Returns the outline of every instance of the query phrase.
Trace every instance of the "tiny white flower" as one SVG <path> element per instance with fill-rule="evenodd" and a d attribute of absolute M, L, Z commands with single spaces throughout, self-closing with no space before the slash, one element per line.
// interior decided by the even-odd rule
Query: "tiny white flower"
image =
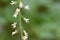
<path fill-rule="evenodd" d="M 18 16 L 16 14 L 18 13 L 15 14 L 12 16 L 16 18 Z"/>
<path fill-rule="evenodd" d="M 16 28 L 16 24 L 18 23 L 14 22 L 12 25 L 13 27 L 11 28 Z"/>
<path fill-rule="evenodd" d="M 17 8 L 15 12 L 20 12 L 20 9 Z"/>
<path fill-rule="evenodd" d="M 25 18 L 22 19 L 24 19 L 26 23 L 29 23 L 29 19 Z"/>
<path fill-rule="evenodd" d="M 23 29 L 24 36 L 22 38 L 23 40 L 27 40 L 28 39 L 28 35 L 26 31 L 24 30 Z"/>
<path fill-rule="evenodd" d="M 24 4 L 21 2 L 20 1 L 19 7 L 22 8 L 24 7 Z"/>
<path fill-rule="evenodd" d="M 24 8 L 28 10 L 30 9 L 28 5 L 27 4 Z"/>
<path fill-rule="evenodd" d="M 12 36 L 16 34 L 17 32 L 18 34 L 18 30 L 14 30 L 16 31 L 12 32 Z"/>
<path fill-rule="evenodd" d="M 25 36 L 22 37 L 23 40 L 27 40 L 29 38 Z"/>
<path fill-rule="evenodd" d="M 12 0 L 10 4 L 13 5 L 17 3 L 18 2 L 15 2 Z"/>
<path fill-rule="evenodd" d="M 14 17 L 16 18 L 17 16 L 20 11 L 21 10 L 17 8 L 13 16 Z"/>
<path fill-rule="evenodd" d="M 24 29 L 23 31 L 24 35 L 28 36 L 28 34 Z"/>

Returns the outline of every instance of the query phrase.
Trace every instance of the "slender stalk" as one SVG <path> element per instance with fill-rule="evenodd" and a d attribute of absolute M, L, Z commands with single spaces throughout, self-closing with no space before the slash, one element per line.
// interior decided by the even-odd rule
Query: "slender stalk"
<path fill-rule="evenodd" d="M 19 23 L 20 28 L 21 38 L 22 40 L 23 35 L 23 31 L 21 19 L 21 9 L 20 7 L 19 19 L 20 25 Z M 21 0 L 20 1 L 21 3 Z"/>
<path fill-rule="evenodd" d="M 23 35 L 23 31 L 21 19 L 21 12 L 20 10 L 19 16 L 19 20 L 20 24 L 19 22 L 20 29 L 21 37 L 21 39 Z"/>

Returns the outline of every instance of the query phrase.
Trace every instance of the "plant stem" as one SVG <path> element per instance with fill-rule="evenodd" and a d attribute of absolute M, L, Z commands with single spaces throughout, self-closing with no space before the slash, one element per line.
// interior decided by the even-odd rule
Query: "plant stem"
<path fill-rule="evenodd" d="M 19 19 L 20 24 L 19 22 L 20 29 L 21 37 L 22 39 L 23 36 L 23 31 L 21 19 L 21 9 L 20 7 Z M 21 0 L 20 1 L 21 3 Z"/>
<path fill-rule="evenodd" d="M 20 27 L 21 39 L 23 35 L 23 30 L 21 20 L 21 12 L 20 10 L 19 16 L 19 20 L 20 24 L 19 22 Z"/>

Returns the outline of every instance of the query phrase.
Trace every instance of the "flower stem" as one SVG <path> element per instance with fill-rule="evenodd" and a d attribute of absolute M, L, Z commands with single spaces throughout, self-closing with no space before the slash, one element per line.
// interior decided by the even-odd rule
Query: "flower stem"
<path fill-rule="evenodd" d="M 20 7 L 19 19 L 20 24 L 19 22 L 20 30 L 21 36 L 21 40 L 23 36 L 23 31 L 21 19 L 21 9 Z M 21 3 L 21 0 L 20 1 Z"/>
<path fill-rule="evenodd" d="M 20 24 L 19 22 L 20 29 L 21 37 L 21 39 L 23 35 L 23 31 L 21 19 L 21 11 L 19 14 L 19 20 Z"/>

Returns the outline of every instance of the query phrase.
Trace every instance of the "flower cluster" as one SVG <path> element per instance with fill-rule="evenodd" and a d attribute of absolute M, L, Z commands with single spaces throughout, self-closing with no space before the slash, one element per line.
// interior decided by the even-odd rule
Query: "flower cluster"
<path fill-rule="evenodd" d="M 18 14 L 20 13 L 19 17 L 20 15 L 20 19 L 22 17 L 25 22 L 28 23 L 29 23 L 29 19 L 22 16 L 21 13 L 21 9 L 20 8 L 23 8 L 29 10 L 29 6 L 27 5 L 25 6 L 21 1 L 19 4 L 19 8 L 17 8 L 16 9 L 14 14 L 13 17 L 17 18 Z M 22 35 L 22 40 L 27 40 L 28 36 L 28 33 L 23 29 L 19 30 L 23 32 L 22 33 L 25 35 Z M 12 24 L 12 28 L 14 28 L 14 30 L 17 26 L 17 22 L 15 22 Z M 16 34 L 17 32 L 18 34 L 18 30 L 16 29 L 13 33 L 12 31 L 12 36 Z M 12 2 L 9 4 L 13 5 L 18 3 L 15 1 L 10 1 Z M 20 21 L 21 23 L 21 20 Z"/>

